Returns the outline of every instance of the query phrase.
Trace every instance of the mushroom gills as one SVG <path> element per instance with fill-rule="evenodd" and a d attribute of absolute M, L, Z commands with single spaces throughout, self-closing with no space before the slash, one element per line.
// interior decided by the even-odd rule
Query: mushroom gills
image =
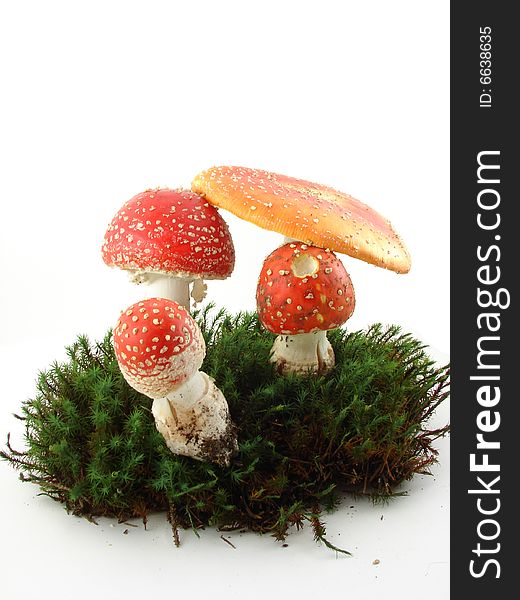
<path fill-rule="evenodd" d="M 270 360 L 275 364 L 279 372 L 283 374 L 293 373 L 300 374 L 312 373 L 323 374 L 331 370 L 335 364 L 335 358 L 333 349 L 326 335 L 326 331 L 316 331 L 312 332 L 293 335 L 278 335 L 272 347 Z"/>
<path fill-rule="evenodd" d="M 154 416 L 157 429 L 164 438 L 169 449 L 175 454 L 192 457 L 196 460 L 214 462 L 222 466 L 229 466 L 231 458 L 238 450 L 235 427 L 231 420 L 226 400 L 212 378 L 199 370 L 193 377 L 163 398 L 155 399 L 152 406 L 152 412 Z"/>

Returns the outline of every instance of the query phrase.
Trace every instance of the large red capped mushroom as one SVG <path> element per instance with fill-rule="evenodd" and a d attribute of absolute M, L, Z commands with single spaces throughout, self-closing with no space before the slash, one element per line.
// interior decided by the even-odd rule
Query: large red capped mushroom
<path fill-rule="evenodd" d="M 200 301 L 204 296 L 203 280 L 227 278 L 233 270 L 235 257 L 233 243 L 227 226 L 217 209 L 196 193 L 186 190 L 164 189 L 147 190 L 126 202 L 114 217 L 105 234 L 102 249 L 102 257 L 106 264 L 127 270 L 135 283 L 149 283 L 152 287 L 152 295 L 174 299 L 190 310 L 190 283 L 194 283 L 192 294 L 196 301 Z"/>
<path fill-rule="evenodd" d="M 151 298 L 134 304 L 122 312 L 113 331 L 113 345 L 120 369 L 127 382 L 135 389 L 153 399 L 152 409 L 157 427 L 172 452 L 226 465 L 237 448 L 235 428 L 231 421 L 226 400 L 211 378 L 200 370 L 205 354 L 205 344 L 200 329 L 187 311 L 175 301 L 162 298 Z"/>
<path fill-rule="evenodd" d="M 268 330 L 278 335 L 273 346 L 271 359 L 282 373 L 328 372 L 334 365 L 334 352 L 326 336 L 326 331 L 340 326 L 352 315 L 355 305 L 354 290 L 349 276 L 340 260 L 331 251 L 297 242 L 293 242 L 281 246 L 271 253 L 264 262 L 259 278 L 256 297 L 258 314 L 261 322 Z"/>

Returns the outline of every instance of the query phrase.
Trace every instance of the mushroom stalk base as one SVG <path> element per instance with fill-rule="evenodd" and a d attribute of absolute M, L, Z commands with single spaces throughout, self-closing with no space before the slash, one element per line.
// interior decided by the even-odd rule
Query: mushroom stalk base
<path fill-rule="evenodd" d="M 318 331 L 314 332 L 292 335 L 279 335 L 276 339 L 271 350 L 271 362 L 275 363 L 278 370 L 281 374 L 295 373 L 299 374 L 312 373 L 324 374 L 333 368 L 335 363 L 334 351 L 326 335 L 326 331 Z"/>
<path fill-rule="evenodd" d="M 221 466 L 228 466 L 232 457 L 238 450 L 238 446 L 235 427 L 231 420 L 227 403 L 224 396 L 215 384 L 213 379 L 203 372 L 198 371 L 188 381 L 164 398 L 154 400 L 152 409 L 157 429 L 163 436 L 169 449 L 175 454 L 191 457 L 198 460 L 216 463 Z"/>

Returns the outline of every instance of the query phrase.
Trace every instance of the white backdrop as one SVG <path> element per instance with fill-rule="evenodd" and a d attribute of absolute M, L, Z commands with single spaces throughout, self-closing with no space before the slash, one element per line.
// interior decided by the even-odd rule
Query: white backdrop
<path fill-rule="evenodd" d="M 212 165 L 231 164 L 262 168 L 330 185 L 351 194 L 388 217 L 409 247 L 413 263 L 410 274 L 398 275 L 340 255 L 356 288 L 357 307 L 348 325 L 355 330 L 376 321 L 396 323 L 420 337 L 444 361 L 449 350 L 449 3 L 445 1 L 272 1 L 120 1 L 2 3 L 0 10 L 0 250 L 1 372 L 5 386 L 0 413 L 0 436 L 17 428 L 10 415 L 33 390 L 36 371 L 63 355 L 63 347 L 82 332 L 98 338 L 113 324 L 120 310 L 140 297 L 122 273 L 104 266 L 99 249 L 108 221 L 128 198 L 150 186 L 188 187 L 195 173 Z M 167 589 L 168 568 L 188 570 L 195 577 L 211 562 L 215 580 L 198 582 L 232 598 L 242 595 L 258 557 L 273 562 L 273 587 L 289 595 L 301 582 L 302 555 L 317 578 L 321 568 L 333 589 L 355 589 L 358 598 L 370 598 L 373 585 L 406 599 L 400 580 L 421 584 L 423 598 L 446 597 L 448 541 L 447 523 L 448 445 L 444 443 L 436 478 L 415 481 L 413 494 L 383 510 L 394 526 L 382 531 L 381 510 L 356 503 L 359 514 L 330 517 L 345 536 L 334 540 L 356 550 L 358 558 L 337 561 L 306 539 L 281 552 L 271 540 L 251 536 L 233 558 L 241 561 L 242 576 L 217 571 L 230 548 L 216 536 L 186 542 L 189 549 L 176 551 L 145 536 L 134 546 L 131 535 L 117 538 L 131 564 L 145 551 L 160 560 L 147 560 L 148 573 L 128 572 L 113 550 L 114 571 L 103 571 L 99 548 L 116 529 L 99 529 L 65 516 L 56 505 L 35 496 L 37 490 L 20 484 L 8 466 L 0 464 L 2 515 L 15 514 L 1 545 L 21 552 L 9 558 L 13 565 L 36 558 L 44 571 L 66 543 L 72 556 L 90 553 L 91 569 L 98 569 L 109 598 L 134 597 L 133 578 L 143 578 L 173 592 L 184 589 L 181 579 Z M 209 283 L 209 299 L 232 310 L 253 309 L 256 281 L 262 260 L 280 241 L 279 236 L 225 214 L 238 252 L 235 272 L 229 281 Z M 21 594 L 14 565 L 7 585 L 13 599 L 36 595 L 36 580 Z M 124 571 L 127 584 L 110 587 L 113 575 Z M 301 587 L 298 598 L 311 597 L 313 586 Z M 93 593 L 88 584 L 77 591 L 76 597 Z M 424 593 L 425 576 L 438 582 Z M 258 581 L 249 597 L 266 592 Z M 47 536 L 35 552 L 30 549 L 42 535 Z M 408 527 L 415 520 L 427 530 Z M 166 541 L 169 530 L 157 524 Z M 381 558 L 381 565 L 373 566 L 370 558 Z M 41 590 L 51 593 L 51 579 Z M 151 573 L 161 563 L 161 573 Z"/>

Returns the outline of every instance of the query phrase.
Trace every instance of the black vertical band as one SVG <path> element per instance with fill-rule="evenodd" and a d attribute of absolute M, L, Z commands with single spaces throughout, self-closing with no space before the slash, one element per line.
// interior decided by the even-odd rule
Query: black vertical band
<path fill-rule="evenodd" d="M 451 189 L 452 379 L 451 422 L 452 474 L 451 478 L 452 512 L 451 541 L 452 549 L 451 590 L 474 600 L 482 598 L 508 598 L 517 575 L 517 542 L 515 533 L 520 530 L 516 508 L 518 501 L 514 493 L 520 470 L 519 389 L 515 375 L 520 375 L 520 364 L 517 280 L 520 276 L 520 231 L 517 217 L 520 204 L 520 188 L 515 180 L 520 176 L 519 135 L 519 103 L 515 92 L 520 54 L 518 25 L 513 15 L 514 2 L 451 2 Z"/>

